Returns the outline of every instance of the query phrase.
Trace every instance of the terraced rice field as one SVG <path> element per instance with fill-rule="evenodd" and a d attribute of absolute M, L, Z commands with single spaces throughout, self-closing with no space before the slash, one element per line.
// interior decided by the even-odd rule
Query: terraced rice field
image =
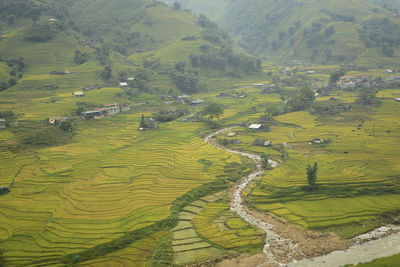
<path fill-rule="evenodd" d="M 149 237 L 139 241 L 132 244 L 128 247 L 124 249 L 118 250 L 117 252 L 111 253 L 104 257 L 100 257 L 94 260 L 88 261 L 77 265 L 77 266 L 88 267 L 106 267 L 110 266 L 121 267 L 126 267 L 130 266 L 134 267 L 138 266 L 146 266 L 147 257 L 151 255 L 151 254 L 155 248 L 155 244 L 159 242 L 161 238 L 167 234 L 167 232 L 159 232 Z"/>
<path fill-rule="evenodd" d="M 199 235 L 193 225 L 193 219 L 210 201 L 214 201 L 220 197 L 217 195 L 212 195 L 198 200 L 185 207 L 179 215 L 179 223 L 173 230 L 173 239 L 172 244 L 175 255 L 174 260 L 174 264 L 183 264 L 213 258 L 224 255 L 226 253 L 219 249 L 215 248 L 208 242 Z"/>
<path fill-rule="evenodd" d="M 247 249 L 250 252 L 261 252 L 263 237 L 262 231 L 256 229 L 244 221 L 230 210 L 228 205 L 223 203 L 215 202 L 221 198 L 221 193 L 208 196 L 193 202 L 182 210 L 179 215 L 179 223 L 173 230 L 173 239 L 172 244 L 175 254 L 174 263 L 180 265 L 201 261 L 213 259 L 227 255 L 228 251 L 233 249 L 239 251 Z"/>
<path fill-rule="evenodd" d="M 96 245 L 109 242 L 131 231 L 145 227 L 169 216 L 169 209 L 173 200 L 194 188 L 214 180 L 215 176 L 224 174 L 224 166 L 232 162 L 240 162 L 239 158 L 218 150 L 205 143 L 192 132 L 200 126 L 195 124 L 181 126 L 181 123 L 166 124 L 161 131 L 137 132 L 141 114 L 123 115 L 100 121 L 79 121 L 79 133 L 73 143 L 67 145 L 40 149 L 30 154 L 13 155 L 5 152 L 1 153 L 1 168 L 7 167 L 7 175 L 1 175 L 1 185 L 9 185 L 12 179 L 15 180 L 10 193 L 1 197 L 0 208 L 1 241 L 0 248 L 4 252 L 3 256 L 10 266 L 37 266 L 57 263 L 63 256 L 86 250 Z M 161 233 L 147 240 L 149 252 L 161 236 Z M 110 262 L 121 255 L 117 253 L 100 259 L 99 262 Z M 135 243 L 125 249 L 134 255 L 141 246 Z M 200 159 L 206 159 L 212 163 L 205 169 Z M 87 264 L 95 264 L 96 260 Z"/>
<path fill-rule="evenodd" d="M 264 233 L 260 230 L 258 231 L 240 218 L 233 216 L 234 214 L 226 203 L 210 203 L 194 218 L 193 222 L 199 234 L 221 247 L 230 249 L 237 248 L 241 248 L 258 247 L 260 253 L 264 240 Z"/>
<path fill-rule="evenodd" d="M 249 203 L 256 208 L 265 211 L 272 212 L 306 228 L 324 228 L 336 226 L 341 226 L 336 229 L 341 236 L 348 237 L 369 230 L 368 221 L 375 219 L 384 213 L 397 211 L 400 204 L 399 185 L 398 180 L 400 166 L 398 162 L 399 156 L 400 110 L 398 104 L 391 100 L 383 100 L 382 106 L 366 110 L 355 109 L 340 116 L 320 118 L 305 112 L 295 112 L 276 117 L 276 121 L 292 124 L 271 129 L 270 133 L 265 134 L 278 142 L 285 142 L 293 149 L 286 149 L 289 158 L 278 168 L 266 174 L 259 185 L 248 196 Z M 306 172 L 307 164 L 312 164 L 317 161 L 319 165 L 318 178 L 318 188 L 312 192 L 307 192 L 303 187 L 307 185 Z M 324 145 L 312 145 L 308 142 L 314 138 L 322 138 L 331 142 Z M 280 138 L 274 139 L 275 135 L 274 130 L 284 134 Z M 354 223 L 356 229 L 352 228 L 351 233 L 345 231 L 346 227 L 354 227 Z M 254 149 L 244 141 L 243 148 Z"/>

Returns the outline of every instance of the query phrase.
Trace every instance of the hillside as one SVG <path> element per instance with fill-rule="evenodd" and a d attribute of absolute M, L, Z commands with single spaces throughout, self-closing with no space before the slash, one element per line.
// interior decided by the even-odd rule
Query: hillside
<path fill-rule="evenodd" d="M 70 92 L 91 84 L 117 85 L 127 77 L 133 75 L 138 77 L 136 83 L 124 91 L 131 98 L 141 93 L 173 91 L 176 95 L 183 91 L 187 93 L 214 88 L 213 80 L 231 76 L 252 75 L 258 75 L 261 63 L 255 58 L 243 53 L 239 54 L 233 52 L 230 38 L 204 17 L 198 18 L 187 12 L 173 9 L 161 3 L 152 4 L 145 1 L 128 1 L 124 0 L 112 1 L 72 1 L 61 4 L 57 1 L 49 1 L 33 2 L 21 0 L 20 6 L 37 11 L 35 16 L 30 10 L 27 14 L 9 9 L 17 15 L 10 18 L 4 13 L 1 25 L 2 32 L 0 44 L 0 91 L 8 88 L 6 97 L 18 93 L 31 91 L 28 101 L 32 101 L 35 94 L 39 97 L 56 97 L 61 93 Z M 70 71 L 69 75 L 49 75 L 56 71 Z M 180 62 L 186 67 L 176 72 L 175 64 Z M 14 61 L 23 57 L 23 66 L 18 67 Z M 188 88 L 187 83 L 193 77 L 195 86 Z M 56 89 L 51 92 L 39 90 L 40 87 Z M 184 78 L 178 85 L 176 77 L 180 75 Z M 54 23 L 49 23 L 48 19 L 55 19 Z M 3 8 L 7 10 L 7 0 Z M 9 8 L 16 7 L 10 4 Z"/>
<path fill-rule="evenodd" d="M 212 18 L 222 27 L 238 36 L 238 44 L 252 53 L 265 55 L 270 58 L 275 58 L 279 56 L 294 58 L 315 63 L 350 62 L 365 65 L 381 64 L 386 65 L 397 64 L 400 51 L 398 40 L 387 40 L 399 34 L 398 1 L 370 1 L 364 0 L 336 1 L 296 0 L 264 1 L 255 0 L 249 1 L 233 1 L 221 0 L 214 3 L 195 0 L 182 1 L 182 6 L 193 10 L 197 13 L 203 13 Z M 366 31 L 378 36 L 379 43 L 371 44 L 363 34 Z M 382 23 L 388 23 L 385 28 L 389 36 L 382 36 Z M 210 9 L 211 4 L 216 8 Z M 382 22 L 384 18 L 389 21 Z"/>

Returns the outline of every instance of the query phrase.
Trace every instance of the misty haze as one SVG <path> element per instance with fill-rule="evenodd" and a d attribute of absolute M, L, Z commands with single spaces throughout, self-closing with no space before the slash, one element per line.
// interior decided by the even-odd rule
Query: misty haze
<path fill-rule="evenodd" d="M 353 267 L 400 266 L 400 0 L 6 0 L 0 0 L 0 267 L 78 266 L 105 267 L 279 267 Z"/>

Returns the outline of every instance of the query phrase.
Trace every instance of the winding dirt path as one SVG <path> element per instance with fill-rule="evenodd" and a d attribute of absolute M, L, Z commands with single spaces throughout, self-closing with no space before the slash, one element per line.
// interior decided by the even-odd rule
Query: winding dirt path
<path fill-rule="evenodd" d="M 228 127 L 208 134 L 203 140 L 209 143 L 219 149 L 223 149 L 229 152 L 247 157 L 254 161 L 256 168 L 254 172 L 243 178 L 232 187 L 229 191 L 229 196 L 230 208 L 249 223 L 258 227 L 266 232 L 266 243 L 263 249 L 264 257 L 258 255 L 226 260 L 216 265 L 221 267 L 244 266 L 248 267 L 253 266 L 322 266 L 342 266 L 339 264 L 357 263 L 364 259 L 372 260 L 377 258 L 400 253 L 400 233 L 380 239 L 362 243 L 370 239 L 382 237 L 391 231 L 386 231 L 378 232 L 377 236 L 367 234 L 365 240 L 362 236 L 349 240 L 342 240 L 337 236 L 333 234 L 325 234 L 314 231 L 300 229 L 284 220 L 272 214 L 250 209 L 245 205 L 242 195 L 245 188 L 255 179 L 265 173 L 262 167 L 262 161 L 260 156 L 232 149 L 219 145 L 213 137 L 233 129 L 235 127 Z M 372 253 L 381 247 L 387 248 L 388 245 L 394 247 L 388 254 L 386 248 L 385 253 Z M 273 169 L 279 166 L 278 162 L 271 160 L 269 162 Z M 400 230 L 400 227 L 389 226 L 390 230 Z M 381 245 L 383 241 L 390 238 L 386 246 Z M 366 251 L 369 251 L 373 257 L 366 257 Z M 392 240 L 398 240 L 395 247 Z M 337 261 L 337 257 L 342 257 L 340 263 Z M 353 242 L 357 244 L 350 247 Z M 373 242 L 377 242 L 375 246 Z"/>

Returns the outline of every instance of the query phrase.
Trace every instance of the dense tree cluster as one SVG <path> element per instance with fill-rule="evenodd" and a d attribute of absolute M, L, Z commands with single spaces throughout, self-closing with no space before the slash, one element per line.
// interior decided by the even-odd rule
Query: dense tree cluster
<path fill-rule="evenodd" d="M 32 1 L 28 0 L 0 0 L 0 19 L 13 23 L 15 18 L 22 17 L 28 17 L 35 21 L 39 18 L 43 7 L 36 4 Z"/>
<path fill-rule="evenodd" d="M 365 88 L 363 89 L 361 89 L 358 95 L 358 97 L 356 101 L 356 103 L 364 106 L 376 106 L 380 104 L 380 102 L 376 95 L 377 92 L 373 89 Z"/>
<path fill-rule="evenodd" d="M 346 72 L 345 68 L 341 67 L 334 72 L 330 74 L 330 78 L 329 83 L 331 85 L 336 85 L 337 81 L 339 81 L 340 77 L 344 76 L 346 73 Z"/>
<path fill-rule="evenodd" d="M 394 53 L 393 47 L 397 47 L 400 46 L 400 27 L 389 19 L 387 18 L 376 18 L 365 21 L 362 25 L 362 28 L 358 30 L 360 39 L 364 42 L 367 47 L 380 47 L 383 53 L 387 56 L 392 57 Z"/>
<path fill-rule="evenodd" d="M 190 70 L 186 70 L 185 67 L 186 63 L 184 62 L 179 62 L 175 64 L 175 70 L 173 74 L 172 73 L 172 78 L 175 83 L 175 84 L 180 91 L 187 93 L 193 93 L 197 92 L 199 88 L 198 85 L 199 77 L 199 73 L 196 71 Z"/>
<path fill-rule="evenodd" d="M 96 47 L 94 53 L 96 60 L 98 60 L 101 64 L 105 64 L 109 61 L 110 49 L 103 45 L 104 46 Z"/>
<path fill-rule="evenodd" d="M 356 18 L 354 16 L 350 15 L 342 14 L 331 12 L 327 10 L 320 10 L 324 13 L 328 15 L 335 21 L 339 21 L 355 23 L 356 22 Z"/>
<path fill-rule="evenodd" d="M 209 46 L 204 46 L 201 48 L 202 52 L 200 55 L 195 54 L 191 54 L 189 57 L 192 68 L 203 67 L 212 68 L 220 70 L 225 70 L 229 66 L 234 68 L 238 71 L 250 72 L 261 71 L 261 59 L 242 54 L 234 54 L 232 49 L 222 48 L 212 48 Z"/>
<path fill-rule="evenodd" d="M 40 25 L 34 25 L 30 27 L 29 27 L 25 30 L 24 39 L 28 41 L 39 42 L 44 42 L 48 41 L 54 37 L 56 31 L 53 25 L 46 24 L 42 24 Z"/>
<path fill-rule="evenodd" d="M 213 119 L 216 118 L 218 119 L 219 118 L 224 114 L 224 108 L 222 104 L 214 103 L 210 103 L 204 108 L 203 113 L 207 118 L 208 123 L 213 124 Z"/>
<path fill-rule="evenodd" d="M 112 70 L 110 66 L 105 66 L 103 70 L 101 71 L 100 76 L 103 80 L 109 80 L 113 78 L 112 71 Z"/>
<path fill-rule="evenodd" d="M 76 51 L 75 49 L 74 56 L 74 60 L 73 60 L 75 64 L 79 65 L 83 64 L 89 60 L 89 54 L 85 52 L 83 52 L 78 49 Z"/>
<path fill-rule="evenodd" d="M 295 91 L 289 98 L 287 102 L 287 104 L 291 109 L 293 111 L 298 111 L 306 109 L 310 107 L 314 103 L 315 99 L 315 95 L 314 91 L 307 87 L 304 87 L 300 89 Z"/>
<path fill-rule="evenodd" d="M 9 74 L 13 77 L 8 80 L 8 82 L 1 82 L 0 85 L 0 92 L 9 88 L 17 84 L 17 80 L 20 79 L 25 68 L 25 64 L 23 56 L 18 58 L 10 59 L 6 60 L 6 62 L 7 66 L 11 68 L 11 70 Z"/>
<path fill-rule="evenodd" d="M 178 110 L 174 111 L 159 111 L 158 113 L 154 113 L 153 116 L 153 117 L 156 121 L 163 122 L 167 122 L 172 121 L 189 113 L 187 110 Z"/>

